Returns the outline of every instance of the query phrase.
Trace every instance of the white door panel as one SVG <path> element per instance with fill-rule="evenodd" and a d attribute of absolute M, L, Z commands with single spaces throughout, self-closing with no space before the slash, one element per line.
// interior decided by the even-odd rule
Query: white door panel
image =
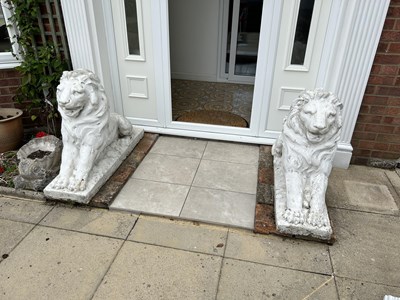
<path fill-rule="evenodd" d="M 154 70 L 152 35 L 152 22 L 151 1 L 147 0 L 111 0 L 115 35 L 122 98 L 123 114 L 133 123 L 143 123 L 143 119 L 151 122 L 157 122 L 157 113 L 156 92 Z"/>
<path fill-rule="evenodd" d="M 332 0 L 285 0 L 283 3 L 276 59 L 269 107 L 266 128 L 269 131 L 281 131 L 283 119 L 286 116 L 293 101 L 300 93 L 306 89 L 314 89 L 317 79 L 329 16 Z M 308 33 L 308 38 L 304 38 L 304 31 Z M 313 14 L 309 13 L 311 8 Z M 299 29 L 303 28 L 303 32 Z"/>

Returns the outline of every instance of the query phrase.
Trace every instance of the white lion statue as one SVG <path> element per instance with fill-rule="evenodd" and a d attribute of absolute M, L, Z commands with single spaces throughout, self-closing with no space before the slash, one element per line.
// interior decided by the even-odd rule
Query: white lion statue
<path fill-rule="evenodd" d="M 282 167 L 283 178 L 275 178 L 275 182 L 281 180 L 286 194 L 281 198 L 286 200 L 283 218 L 291 224 L 301 224 L 306 223 L 315 227 L 330 226 L 325 200 L 325 195 L 329 177 L 332 167 L 332 162 L 340 136 L 340 130 L 342 126 L 342 120 L 341 115 L 342 105 L 336 96 L 321 89 L 311 91 L 304 91 L 294 102 L 287 117 L 284 121 L 282 132 L 271 149 L 274 156 L 274 161 Z"/>
<path fill-rule="evenodd" d="M 85 190 L 87 183 L 89 174 L 105 148 L 118 139 L 118 136 L 126 136 L 132 133 L 132 126 L 127 119 L 119 115 L 110 112 L 104 89 L 99 79 L 93 72 L 82 69 L 71 71 L 65 71 L 62 76 L 57 91 L 57 95 L 58 109 L 62 117 L 62 126 L 61 130 L 63 143 L 62 160 L 60 172 L 54 183 L 55 189 L 66 189 L 70 191 L 81 191 Z"/>

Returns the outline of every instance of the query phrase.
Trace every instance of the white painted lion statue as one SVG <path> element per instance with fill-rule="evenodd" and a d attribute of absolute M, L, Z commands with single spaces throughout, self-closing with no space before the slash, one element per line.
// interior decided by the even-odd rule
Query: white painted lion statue
<path fill-rule="evenodd" d="M 99 79 L 93 72 L 82 69 L 71 71 L 65 71 L 62 76 L 57 91 L 57 95 L 58 109 L 62 117 L 62 126 L 61 130 L 63 143 L 62 160 L 60 172 L 54 183 L 55 189 L 66 189 L 70 191 L 81 191 L 85 190 L 87 183 L 89 174 L 105 148 L 118 139 L 118 136 L 126 136 L 132 133 L 132 126 L 127 119 L 119 115 L 110 112 L 106 95 L 103 87 Z"/>
<path fill-rule="evenodd" d="M 330 226 L 325 200 L 325 195 L 332 166 L 333 157 L 336 151 L 342 125 L 342 119 L 341 115 L 342 105 L 336 96 L 321 89 L 303 92 L 294 102 L 287 117 L 284 121 L 282 132 L 271 149 L 275 160 L 282 166 L 283 182 L 283 190 L 287 193 L 281 198 L 286 200 L 283 217 L 289 224 L 301 224 L 305 223 L 317 227 Z"/>

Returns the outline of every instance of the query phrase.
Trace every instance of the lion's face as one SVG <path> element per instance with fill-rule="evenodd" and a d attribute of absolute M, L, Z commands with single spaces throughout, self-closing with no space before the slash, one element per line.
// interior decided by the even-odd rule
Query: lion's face
<path fill-rule="evenodd" d="M 76 80 L 65 80 L 60 83 L 57 89 L 57 98 L 59 110 L 61 110 L 65 115 L 69 117 L 74 118 L 78 117 L 81 112 L 87 103 L 90 102 L 86 90 L 80 82 Z"/>
<path fill-rule="evenodd" d="M 338 126 L 337 121 L 338 107 L 333 104 L 328 98 L 323 100 L 312 100 L 305 104 L 300 111 L 299 117 L 306 131 L 305 133 L 307 138 L 310 142 L 315 143 L 321 142 L 324 138 L 324 136 L 334 128 Z"/>

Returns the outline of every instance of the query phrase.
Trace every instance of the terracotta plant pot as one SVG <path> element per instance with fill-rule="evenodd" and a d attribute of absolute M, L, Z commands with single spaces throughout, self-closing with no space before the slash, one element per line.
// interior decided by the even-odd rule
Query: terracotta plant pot
<path fill-rule="evenodd" d="M 4 152 L 17 149 L 20 145 L 23 137 L 22 110 L 13 108 L 0 108 L 0 152 Z"/>

